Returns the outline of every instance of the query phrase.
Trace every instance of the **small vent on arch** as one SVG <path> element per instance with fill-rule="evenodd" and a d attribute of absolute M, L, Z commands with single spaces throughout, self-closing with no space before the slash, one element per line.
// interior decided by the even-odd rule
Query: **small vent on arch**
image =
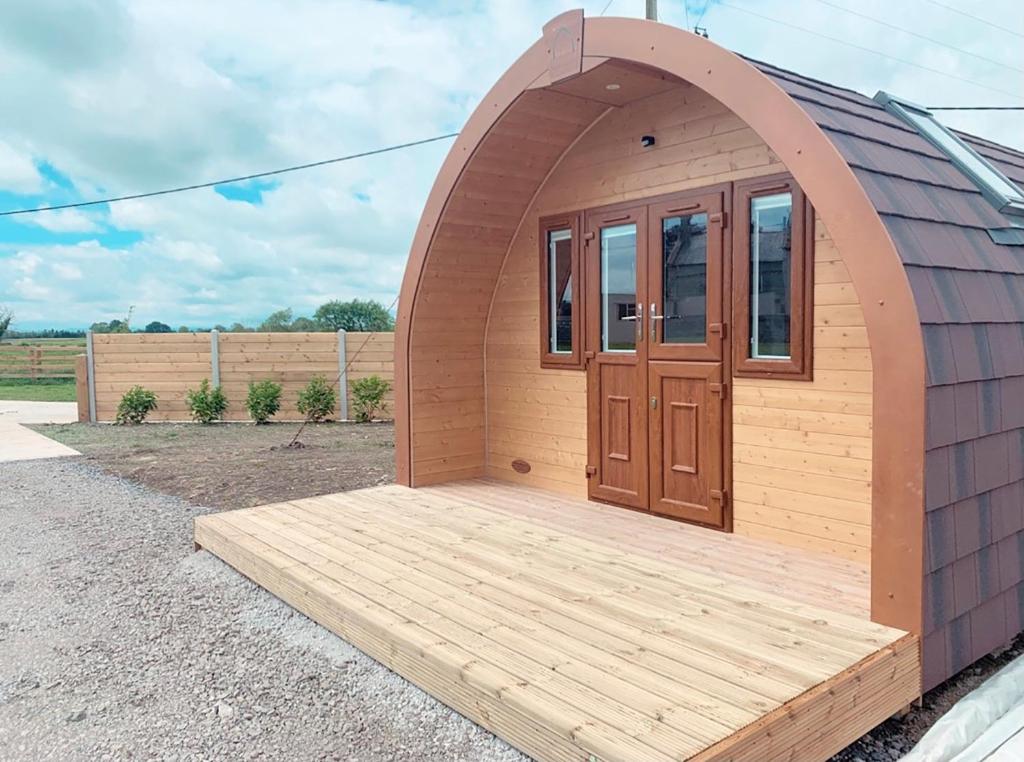
<path fill-rule="evenodd" d="M 514 459 L 511 464 L 512 467 L 517 473 L 524 474 L 531 472 L 531 465 L 526 461 L 522 459 Z"/>

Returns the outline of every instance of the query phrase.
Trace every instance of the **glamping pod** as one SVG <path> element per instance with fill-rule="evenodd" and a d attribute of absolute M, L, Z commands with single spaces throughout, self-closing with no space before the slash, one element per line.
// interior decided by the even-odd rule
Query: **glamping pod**
<path fill-rule="evenodd" d="M 397 484 L 197 518 L 195 541 L 398 673 L 535 758 L 555 761 L 824 760 L 1021 630 L 1024 613 L 1024 233 L 1024 154 L 945 129 L 919 106 L 881 94 L 873 98 L 737 56 L 687 31 L 647 21 L 584 17 L 578 10 L 556 17 L 483 99 L 454 144 L 428 199 L 403 281 L 395 342 Z"/>
<path fill-rule="evenodd" d="M 401 295 L 397 334 L 397 465 L 400 482 L 413 487 L 483 477 L 600 501 L 864 564 L 870 568 L 871 620 L 921 634 L 925 690 L 1008 641 L 1024 627 L 1022 504 L 1024 500 L 1024 217 L 1020 217 L 1024 154 L 940 127 L 922 108 L 880 94 L 876 99 L 738 56 L 686 31 L 646 21 L 584 17 L 572 11 L 556 18 L 486 96 L 459 137 L 438 176 L 415 237 Z"/>

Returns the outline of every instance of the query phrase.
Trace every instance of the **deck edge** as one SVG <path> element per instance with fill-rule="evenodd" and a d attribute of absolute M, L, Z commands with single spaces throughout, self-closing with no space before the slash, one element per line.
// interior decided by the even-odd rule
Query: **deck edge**
<path fill-rule="evenodd" d="M 826 760 L 916 700 L 921 697 L 921 662 L 919 636 L 908 634 L 886 646 L 693 757 L 692 762 L 766 762 L 770 760 Z"/>

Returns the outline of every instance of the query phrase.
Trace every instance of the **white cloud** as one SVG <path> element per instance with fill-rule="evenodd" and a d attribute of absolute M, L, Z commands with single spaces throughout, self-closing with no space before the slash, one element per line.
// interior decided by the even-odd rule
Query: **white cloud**
<path fill-rule="evenodd" d="M 51 232 L 62 233 L 84 233 L 95 232 L 101 229 L 96 222 L 84 213 L 76 209 L 67 209 L 28 215 L 24 215 L 18 218 L 18 222 L 35 225 Z"/>
<path fill-rule="evenodd" d="M 503 71 L 539 36 L 542 23 L 578 0 L 495 0 L 473 4 L 448 0 L 419 5 L 368 0 L 221 0 L 213 4 L 204 0 L 38 0 L 15 5 L 0 27 L 0 102 L 9 105 L 0 126 L 0 190 L 46 189 L 31 158 L 42 158 L 71 177 L 84 196 L 128 193 L 229 176 L 351 153 L 456 130 Z M 212 190 L 124 202 L 105 212 L 39 214 L 32 222 L 53 232 L 95 234 L 96 241 L 67 245 L 0 246 L 0 302 L 11 302 L 22 322 L 41 308 L 14 288 L 17 281 L 30 276 L 50 290 L 51 311 L 39 320 L 80 324 L 123 316 L 133 304 L 138 325 L 154 320 L 199 325 L 257 319 L 283 306 L 306 314 L 329 298 L 373 297 L 389 303 L 398 289 L 414 228 L 448 142 L 282 176 L 260 205 L 227 200 Z M 871 94 L 880 88 L 925 103 L 1005 103 L 1008 97 L 740 13 L 713 2 L 703 22 L 714 41 L 756 58 Z M 815 0 L 771 4 L 758 0 L 729 0 L 731 4 L 1011 92 L 1022 92 L 1020 74 L 839 12 Z M 835 0 L 841 5 L 1022 68 L 1012 37 L 916 1 Z M 1011 113 L 944 114 L 945 121 L 981 135 L 1024 147 L 1019 118 Z M 973 11 L 1006 22 L 1018 17 L 1015 0 L 988 0 Z M 642 0 L 615 0 L 607 14 L 642 16 Z M 685 25 L 682 2 L 661 2 L 664 21 Z M 583 0 L 589 15 L 597 15 L 607 0 Z M 109 233 L 113 229 L 140 231 L 141 241 Z M 705 0 L 690 0 L 692 22 Z"/>
<path fill-rule="evenodd" d="M 64 280 L 81 280 L 84 276 L 79 266 L 71 263 L 56 262 L 50 266 L 56 276 Z"/>
<path fill-rule="evenodd" d="M 0 139 L 0 190 L 29 194 L 39 192 L 43 186 L 43 180 L 30 156 L 26 153 L 17 150 L 9 144 Z"/>

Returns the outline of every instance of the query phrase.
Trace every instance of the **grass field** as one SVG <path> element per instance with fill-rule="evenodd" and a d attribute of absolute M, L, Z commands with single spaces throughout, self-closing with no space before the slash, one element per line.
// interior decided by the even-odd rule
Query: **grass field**
<path fill-rule="evenodd" d="M 49 380 L 33 381 L 14 379 L 0 379 L 0 400 L 52 401 L 57 402 L 74 402 L 76 398 L 76 388 L 74 380 Z"/>

